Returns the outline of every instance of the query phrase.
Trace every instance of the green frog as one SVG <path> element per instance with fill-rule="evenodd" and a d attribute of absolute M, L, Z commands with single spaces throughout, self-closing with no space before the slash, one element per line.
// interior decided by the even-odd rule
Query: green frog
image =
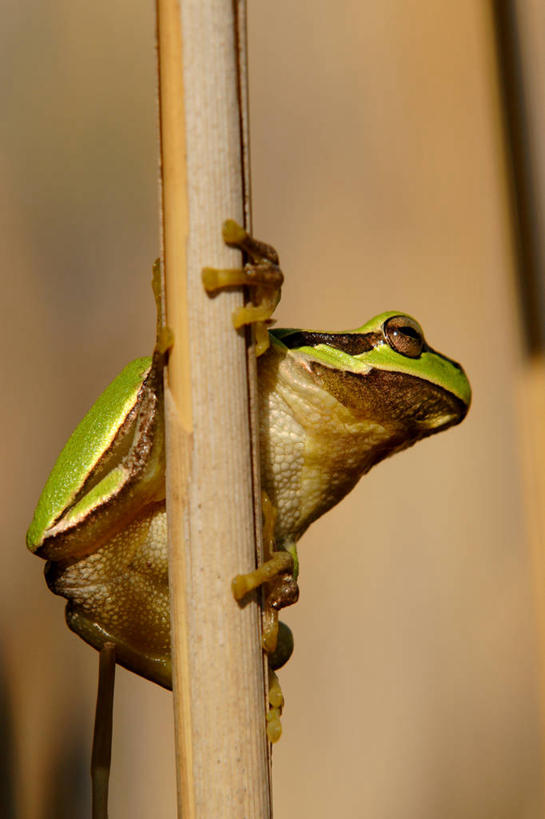
<path fill-rule="evenodd" d="M 351 331 L 319 331 L 269 328 L 269 319 L 279 299 L 282 277 L 275 249 L 252 238 L 232 221 L 223 228 L 227 243 L 243 250 L 250 261 L 244 268 L 230 271 L 204 270 L 202 279 L 208 291 L 245 284 L 254 290 L 253 303 L 234 314 L 235 327 L 252 322 L 256 329 L 258 361 L 259 427 L 267 560 L 253 572 L 233 579 L 233 594 L 239 600 L 259 585 L 265 586 L 264 645 L 274 667 L 280 667 L 292 651 L 290 630 L 278 625 L 278 610 L 297 601 L 299 565 L 297 543 L 310 524 L 339 502 L 375 464 L 426 437 L 462 422 L 468 410 L 472 391 L 461 365 L 430 347 L 417 320 L 397 310 L 384 312 Z M 46 581 L 53 592 L 67 598 L 66 617 L 69 627 L 97 649 L 107 641 L 115 643 L 117 662 L 164 687 L 171 687 L 170 636 L 165 488 L 163 369 L 171 340 L 158 318 L 157 340 L 152 357 L 139 358 L 127 365 L 101 395 L 67 441 L 45 485 L 26 538 L 29 549 L 46 560 Z M 159 267 L 154 268 L 154 287 L 159 304 Z"/>

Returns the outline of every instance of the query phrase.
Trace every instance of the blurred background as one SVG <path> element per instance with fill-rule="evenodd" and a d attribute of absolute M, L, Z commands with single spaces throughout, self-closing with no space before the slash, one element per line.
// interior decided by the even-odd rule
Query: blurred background
<path fill-rule="evenodd" d="M 298 2 L 249 0 L 249 34 L 254 233 L 277 247 L 287 279 L 277 316 L 280 325 L 325 329 L 352 329 L 384 309 L 399 309 L 418 317 L 432 346 L 463 363 L 474 386 L 474 404 L 463 425 L 381 465 L 337 508 L 311 528 L 300 544 L 302 600 L 285 615 L 296 636 L 296 653 L 280 677 L 287 700 L 282 741 L 273 751 L 275 817 L 398 819 L 536 819 L 544 816 L 540 656 L 543 591 L 539 545 L 539 466 L 531 459 L 542 443 L 534 406 L 545 393 L 535 388 L 539 346 L 527 344 L 528 311 L 521 311 L 516 227 L 492 4 L 468 0 Z M 97 655 L 64 626 L 64 601 L 47 592 L 40 561 L 25 550 L 24 534 L 46 476 L 69 433 L 103 388 L 130 358 L 150 352 L 155 329 L 149 272 L 159 249 L 158 231 L 154 24 L 153 3 L 26 0 L 4 4 L 1 32 L 2 92 L 0 219 L 5 386 L 2 391 L 3 481 L 0 665 L 1 816 L 23 819 L 90 816 L 88 772 L 96 683 Z M 111 796 L 111 818 L 175 817 L 175 777 L 170 694 L 120 668 L 117 678 Z M 530 137 L 522 147 L 530 157 L 543 129 L 544 19 L 537 0 L 515 3 L 521 29 Z M 536 154 L 535 179 L 539 183 L 544 154 Z"/>

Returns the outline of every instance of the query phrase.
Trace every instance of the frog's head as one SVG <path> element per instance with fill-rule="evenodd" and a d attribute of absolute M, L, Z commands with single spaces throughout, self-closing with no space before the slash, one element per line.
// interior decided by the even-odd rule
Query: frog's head
<path fill-rule="evenodd" d="M 471 399 L 471 388 L 462 367 L 455 361 L 437 352 L 427 342 L 421 327 L 415 319 L 397 311 L 389 311 L 379 315 L 353 331 L 326 333 L 296 330 L 273 330 L 271 334 L 278 345 L 286 347 L 297 356 L 319 385 L 351 411 L 355 417 L 380 425 L 391 433 L 391 443 L 396 440 L 402 448 L 421 438 L 461 422 L 467 413 Z"/>

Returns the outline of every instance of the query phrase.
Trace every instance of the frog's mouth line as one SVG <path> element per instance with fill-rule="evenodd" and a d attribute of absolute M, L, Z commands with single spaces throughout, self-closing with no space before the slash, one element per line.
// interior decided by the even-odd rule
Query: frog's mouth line
<path fill-rule="evenodd" d="M 322 384 L 327 391 L 359 418 L 371 418 L 378 423 L 386 425 L 398 423 L 420 429 L 422 435 L 460 423 L 466 416 L 469 406 L 451 391 L 412 374 L 372 368 L 366 373 L 356 373 L 345 371 L 339 371 L 317 362 L 311 362 L 310 367 L 313 377 Z"/>

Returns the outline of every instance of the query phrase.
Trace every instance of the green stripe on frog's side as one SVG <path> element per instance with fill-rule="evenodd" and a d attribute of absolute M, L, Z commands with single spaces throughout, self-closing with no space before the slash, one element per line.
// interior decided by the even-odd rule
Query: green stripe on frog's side
<path fill-rule="evenodd" d="M 127 479 L 127 473 L 123 466 L 119 465 L 106 474 L 99 483 L 94 486 L 79 499 L 62 518 L 67 529 L 70 525 L 75 525 L 82 520 L 93 510 L 99 507 L 102 503 L 116 494 L 124 484 Z"/>
<path fill-rule="evenodd" d="M 27 545 L 34 552 L 41 545 L 48 530 L 75 500 L 86 479 L 113 441 L 119 429 L 119 417 L 126 417 L 136 402 L 139 390 L 150 368 L 151 357 L 141 357 L 128 364 L 99 397 L 74 431 L 60 454 L 40 496 L 33 519 L 27 534 Z"/>

